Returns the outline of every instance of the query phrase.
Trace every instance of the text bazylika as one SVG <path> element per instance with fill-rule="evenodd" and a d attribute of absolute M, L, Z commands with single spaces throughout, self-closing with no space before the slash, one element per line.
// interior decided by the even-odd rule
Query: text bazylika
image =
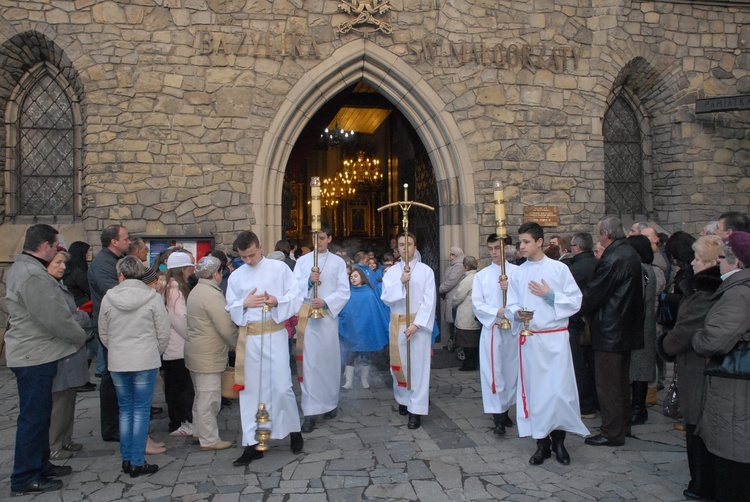
<path fill-rule="evenodd" d="M 308 35 L 291 34 L 283 33 L 277 35 L 266 32 L 256 32 L 227 33 L 221 32 L 199 31 L 196 36 L 199 55 L 231 55 L 273 58 L 280 57 L 305 58 L 312 58 L 316 59 L 320 57 L 316 39 Z"/>

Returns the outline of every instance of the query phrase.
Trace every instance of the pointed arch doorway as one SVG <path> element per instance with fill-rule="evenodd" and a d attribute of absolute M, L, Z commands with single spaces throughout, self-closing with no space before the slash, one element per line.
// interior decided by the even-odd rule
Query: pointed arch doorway
<path fill-rule="evenodd" d="M 395 55 L 368 40 L 358 40 L 343 46 L 302 77 L 289 93 L 263 138 L 255 167 L 251 197 L 255 219 L 263 243 L 268 247 L 282 237 L 284 230 L 282 206 L 284 179 L 293 148 L 314 115 L 339 94 L 359 82 L 363 82 L 388 100 L 404 117 L 415 131 L 433 168 L 439 208 L 438 237 L 437 249 L 445 249 L 452 245 L 462 245 L 467 253 L 478 255 L 479 235 L 473 169 L 468 149 L 456 123 L 442 99 L 412 67 Z M 439 256 L 441 263 L 438 272 L 444 268 L 445 257 Z"/>

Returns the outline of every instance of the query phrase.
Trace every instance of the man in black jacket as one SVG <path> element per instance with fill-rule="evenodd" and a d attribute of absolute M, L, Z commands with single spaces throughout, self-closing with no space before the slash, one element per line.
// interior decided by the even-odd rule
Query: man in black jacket
<path fill-rule="evenodd" d="M 583 292 L 583 303 L 579 314 L 587 317 L 590 323 L 595 361 L 595 379 L 602 420 L 601 434 L 587 439 L 586 444 L 597 446 L 622 446 L 629 429 L 630 408 L 629 397 L 629 368 L 631 351 L 644 347 L 644 301 L 640 259 L 636 251 L 625 243 L 626 236 L 621 221 L 615 217 L 606 217 L 597 224 L 597 234 L 599 242 L 605 249 L 596 267 L 594 275 Z"/>
<path fill-rule="evenodd" d="M 123 226 L 113 225 L 106 228 L 101 235 L 102 249 L 92 261 L 89 267 L 88 276 L 93 306 L 93 325 L 97 326 L 101 302 L 108 290 L 118 285 L 119 281 L 116 270 L 117 261 L 127 252 L 130 245 L 129 233 Z M 107 441 L 119 441 L 119 408 L 115 388 L 108 367 L 102 374 L 100 385 L 100 416 L 102 440 Z M 107 350 L 102 346 L 105 365 L 107 358 Z"/>
<path fill-rule="evenodd" d="M 584 336 L 586 328 L 583 316 L 578 313 L 569 318 L 569 328 L 571 351 L 579 395 L 581 418 L 594 418 L 598 407 L 594 374 L 594 356 L 589 339 L 585 346 L 581 346 L 581 340 Z M 580 290 L 583 292 L 595 273 L 595 269 L 598 262 L 593 252 L 593 239 L 590 233 L 580 231 L 573 236 L 570 246 L 572 257 L 568 265 L 575 280 Z"/>

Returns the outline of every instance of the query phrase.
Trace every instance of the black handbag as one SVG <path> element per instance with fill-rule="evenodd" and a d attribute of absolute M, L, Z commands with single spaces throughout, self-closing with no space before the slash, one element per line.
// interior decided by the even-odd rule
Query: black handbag
<path fill-rule="evenodd" d="M 731 351 L 724 355 L 711 358 L 704 369 L 704 375 L 714 376 L 726 378 L 750 380 L 750 341 L 739 341 Z"/>

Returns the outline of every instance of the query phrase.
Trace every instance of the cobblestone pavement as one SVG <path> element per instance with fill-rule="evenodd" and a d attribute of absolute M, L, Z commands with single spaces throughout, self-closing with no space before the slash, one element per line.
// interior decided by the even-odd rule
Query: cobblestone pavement
<path fill-rule="evenodd" d="M 648 424 L 634 427 L 635 438 L 629 438 L 623 448 L 588 447 L 580 437 L 569 436 L 566 442 L 573 461 L 566 467 L 552 459 L 535 468 L 527 463 L 536 446 L 531 438 L 518 438 L 515 426 L 504 439 L 491 434 L 492 420 L 482 412 L 478 372 L 459 372 L 455 367 L 433 370 L 430 413 L 419 430 L 407 430 L 405 417 L 399 415 L 389 386 L 391 377 L 384 371 L 375 374 L 371 389 L 362 390 L 356 377 L 354 390 L 343 391 L 338 418 L 318 422 L 318 428 L 306 436 L 303 454 L 291 454 L 288 440 L 272 442 L 264 458 L 244 467 L 233 467 L 231 462 L 241 454 L 238 403 L 220 413 L 221 438 L 234 441 L 237 446 L 220 452 L 204 452 L 190 439 L 168 436 L 166 410 L 151 422 L 152 437 L 167 444 L 167 453 L 148 457 L 148 462 L 160 465 L 158 474 L 133 479 L 121 473 L 117 443 L 103 443 L 98 432 L 98 392 L 79 393 L 74 438 L 86 448 L 64 464 L 73 466 L 74 475 L 64 478 L 64 490 L 40 495 L 18 497 L 13 500 L 58 501 L 168 500 L 229 502 L 240 501 L 305 501 L 416 500 L 433 502 L 472 500 L 534 501 L 539 500 L 585 501 L 645 500 L 652 501 L 683 500 L 682 492 L 689 480 L 683 434 L 674 429 L 672 421 L 659 414 L 660 406 L 650 407 Z M 12 470 L 17 400 L 14 376 L 5 366 L 0 366 L 0 501 L 10 496 L 9 476 Z M 585 421 L 593 433 L 599 425 L 599 419 Z M 162 392 L 157 392 L 154 405 L 165 406 Z"/>

